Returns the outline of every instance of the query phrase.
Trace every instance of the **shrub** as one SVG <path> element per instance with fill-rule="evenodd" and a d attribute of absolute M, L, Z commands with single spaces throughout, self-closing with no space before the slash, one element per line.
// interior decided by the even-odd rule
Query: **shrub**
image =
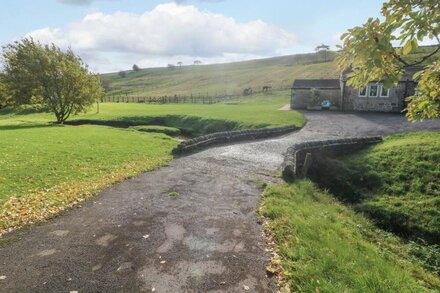
<path fill-rule="evenodd" d="M 316 106 L 320 105 L 321 101 L 321 95 L 319 90 L 315 88 L 311 88 L 310 91 L 309 106 Z"/>

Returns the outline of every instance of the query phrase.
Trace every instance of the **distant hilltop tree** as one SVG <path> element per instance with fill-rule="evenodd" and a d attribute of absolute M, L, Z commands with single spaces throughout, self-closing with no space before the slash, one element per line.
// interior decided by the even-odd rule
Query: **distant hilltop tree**
<path fill-rule="evenodd" d="M 330 46 L 323 44 L 320 45 L 315 48 L 315 51 L 319 52 L 320 51 L 328 51 L 330 50 Z"/>
<path fill-rule="evenodd" d="M 178 67 L 182 67 L 183 66 L 183 62 L 179 61 L 177 64 L 180 66 Z"/>
<path fill-rule="evenodd" d="M 136 64 L 135 63 L 132 67 L 132 70 L 136 72 L 140 70 L 140 67 Z"/>
<path fill-rule="evenodd" d="M 14 100 L 14 105 L 37 104 L 42 104 L 48 107 L 56 116 L 57 123 L 62 124 L 71 116 L 85 111 L 95 102 L 99 101 L 104 94 L 99 77 L 89 71 L 88 67 L 71 49 L 63 51 L 55 45 L 43 45 L 29 37 L 3 47 L 4 74 L 2 76 L 2 89 Z"/>
<path fill-rule="evenodd" d="M 194 63 L 194 65 L 201 65 L 202 63 L 203 62 L 199 60 L 195 60 Z"/>
<path fill-rule="evenodd" d="M 173 64 L 169 64 L 166 66 L 170 69 L 174 69 L 176 66 Z"/>
<path fill-rule="evenodd" d="M 330 46 L 323 44 L 319 45 L 315 48 L 315 50 L 318 54 L 322 54 L 324 56 L 324 60 L 325 62 L 329 61 L 327 59 L 328 55 L 328 51 L 330 51 Z"/>
<path fill-rule="evenodd" d="M 125 78 L 126 76 L 126 72 L 124 71 L 119 71 L 118 76 L 121 78 Z"/>

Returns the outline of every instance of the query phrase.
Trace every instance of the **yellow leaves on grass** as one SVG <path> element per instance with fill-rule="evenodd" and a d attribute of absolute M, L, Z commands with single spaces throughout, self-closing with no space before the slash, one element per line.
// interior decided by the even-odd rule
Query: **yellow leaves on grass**
<path fill-rule="evenodd" d="M 40 222 L 51 218 L 59 213 L 84 201 L 95 195 L 97 192 L 110 185 L 132 177 L 142 172 L 150 171 L 166 164 L 170 159 L 166 157 L 161 158 L 146 158 L 141 161 L 131 162 L 125 163 L 118 168 L 118 170 L 100 177 L 96 180 L 86 178 L 82 181 L 76 182 L 66 182 L 53 187 L 35 192 L 25 196 L 17 197 L 12 197 L 4 203 L 0 205 L 0 236 L 28 224 Z"/>

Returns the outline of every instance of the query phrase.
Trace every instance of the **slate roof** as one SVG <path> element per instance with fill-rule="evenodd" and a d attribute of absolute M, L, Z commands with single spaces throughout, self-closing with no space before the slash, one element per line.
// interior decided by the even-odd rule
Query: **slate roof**
<path fill-rule="evenodd" d="M 409 81 L 413 81 L 413 75 L 417 72 L 424 69 L 424 66 L 409 66 L 411 67 L 406 67 L 403 75 L 399 81 L 401 82 L 409 80 Z M 347 74 L 351 72 L 352 71 L 349 67 L 349 69 L 345 70 L 342 75 L 342 79 L 345 81 L 347 81 Z"/>
<path fill-rule="evenodd" d="M 313 88 L 326 89 L 340 89 L 340 80 L 338 79 L 295 79 L 291 89 L 309 89 Z"/>
<path fill-rule="evenodd" d="M 413 75 L 417 72 L 422 70 L 425 68 L 422 66 L 413 66 L 405 68 L 405 72 L 400 81 L 408 80 L 412 81 L 413 79 Z"/>

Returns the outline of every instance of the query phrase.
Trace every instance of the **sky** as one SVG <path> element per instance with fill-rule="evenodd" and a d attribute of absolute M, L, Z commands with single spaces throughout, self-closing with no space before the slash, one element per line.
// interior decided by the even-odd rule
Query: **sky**
<path fill-rule="evenodd" d="M 102 73 L 130 69 L 134 63 L 143 68 L 164 66 L 177 63 L 192 64 L 196 59 L 206 64 L 237 61 L 291 54 L 312 52 L 316 46 L 322 43 L 330 45 L 333 50 L 340 43 L 339 36 L 349 28 L 362 24 L 370 17 L 379 17 L 383 0 L 210 0 L 73 0 L 14 0 L 3 3 L 0 12 L 0 44 L 4 45 L 22 38 L 31 36 L 43 43 L 54 43 L 64 49 L 69 47 L 85 61 L 94 72 Z"/>

